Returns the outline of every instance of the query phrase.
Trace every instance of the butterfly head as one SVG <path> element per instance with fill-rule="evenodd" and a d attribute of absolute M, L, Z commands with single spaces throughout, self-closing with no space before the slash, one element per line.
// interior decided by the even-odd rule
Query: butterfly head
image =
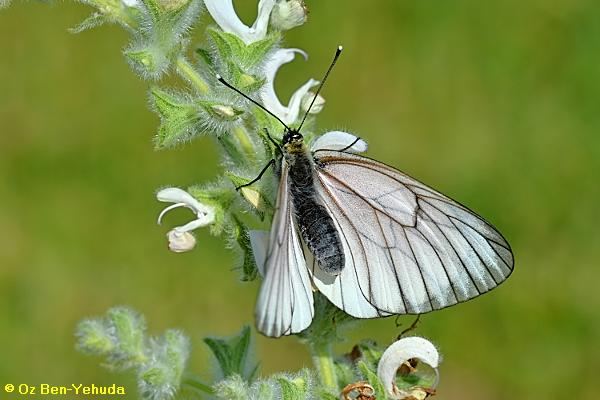
<path fill-rule="evenodd" d="M 285 151 L 289 153 L 294 153 L 304 151 L 304 139 L 301 133 L 294 129 L 289 129 L 284 133 L 282 140 L 282 145 Z"/>

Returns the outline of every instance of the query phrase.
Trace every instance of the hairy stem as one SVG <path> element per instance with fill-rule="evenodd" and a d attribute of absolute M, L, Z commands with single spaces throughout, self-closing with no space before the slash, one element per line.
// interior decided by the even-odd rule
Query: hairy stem
<path fill-rule="evenodd" d="M 125 11 L 121 8 L 116 8 L 115 10 L 117 15 L 119 16 L 122 22 L 126 24 L 129 28 L 133 30 L 137 28 L 138 24 L 136 20 L 126 11 Z"/>
<path fill-rule="evenodd" d="M 190 373 L 186 373 L 181 382 L 183 386 L 187 386 L 211 395 L 215 393 L 212 387 L 202 382 L 199 378 L 194 375 Z"/>
<path fill-rule="evenodd" d="M 339 390 L 331 348 L 331 344 L 327 343 L 314 343 L 310 345 L 313 362 L 318 372 L 322 384 L 327 388 L 336 392 Z"/>
<path fill-rule="evenodd" d="M 176 63 L 177 72 L 185 79 L 190 82 L 199 93 L 205 94 L 209 92 L 209 86 L 203 78 L 197 72 L 189 62 L 182 56 L 177 58 Z"/>

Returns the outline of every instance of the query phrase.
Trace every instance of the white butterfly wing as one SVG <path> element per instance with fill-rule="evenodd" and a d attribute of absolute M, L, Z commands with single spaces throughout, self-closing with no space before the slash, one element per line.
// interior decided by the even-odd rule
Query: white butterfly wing
<path fill-rule="evenodd" d="M 260 290 L 255 312 L 258 330 L 269 337 L 277 337 L 301 332 L 309 326 L 314 316 L 314 309 L 312 289 L 300 239 L 293 218 L 288 191 L 288 170 L 285 164 L 282 170 L 277 200 L 277 206 L 270 233 L 269 242 L 261 271 L 264 277 Z"/>
<path fill-rule="evenodd" d="M 322 150 L 314 153 L 318 163 L 316 184 L 323 202 L 338 225 L 346 257 L 346 265 L 337 279 L 330 278 L 314 268 L 314 283 L 332 303 L 355 317 L 363 318 L 393 314 L 419 314 L 465 301 L 493 289 L 511 274 L 514 262 L 510 246 L 495 228 L 467 208 L 412 178 L 386 165 L 364 157 L 343 152 Z"/>

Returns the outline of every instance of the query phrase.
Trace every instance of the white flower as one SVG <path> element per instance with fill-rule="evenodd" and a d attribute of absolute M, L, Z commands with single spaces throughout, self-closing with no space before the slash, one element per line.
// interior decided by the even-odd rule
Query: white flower
<path fill-rule="evenodd" d="M 307 19 L 308 10 L 303 0 L 278 0 L 271 14 L 271 24 L 277 29 L 288 30 L 301 25 L 305 23 Z"/>
<path fill-rule="evenodd" d="M 258 41 L 265 38 L 267 31 L 270 15 L 275 4 L 275 0 L 260 0 L 258 6 L 258 15 L 256 20 L 251 27 L 246 26 L 238 17 L 234 9 L 232 0 L 205 0 L 204 2 L 208 11 L 217 24 L 220 26 L 223 31 L 236 35 L 247 44 Z"/>
<path fill-rule="evenodd" d="M 440 360 L 439 353 L 433 344 L 424 338 L 418 337 L 406 337 L 395 342 L 386 349 L 379 362 L 378 367 L 377 374 L 384 386 L 388 396 L 392 399 L 404 399 L 414 397 L 418 394 L 427 394 L 419 387 L 415 391 L 409 392 L 399 389 L 396 385 L 396 375 L 399 368 L 404 365 L 408 365 L 409 360 L 413 359 L 417 359 L 433 368 L 436 374 L 436 380 L 435 385 L 437 385 L 437 370 Z"/>
<path fill-rule="evenodd" d="M 122 2 L 125 6 L 130 7 L 138 7 L 139 5 L 139 1 L 137 0 L 122 0 Z"/>
<path fill-rule="evenodd" d="M 191 250 L 196 245 L 196 240 L 190 232 L 195 229 L 209 225 L 215 221 L 215 212 L 213 208 L 200 202 L 187 192 L 181 189 L 172 187 L 161 190 L 157 193 L 157 200 L 164 202 L 170 202 L 175 203 L 165 208 L 160 214 L 158 218 L 158 224 L 160 224 L 164 215 L 171 210 L 180 207 L 186 207 L 192 210 L 196 215 L 196 219 L 182 226 L 176 227 L 167 233 L 167 237 L 169 241 L 169 250 L 176 252 L 183 252 Z"/>
<path fill-rule="evenodd" d="M 309 111 L 310 114 L 317 114 L 321 112 L 325 104 L 325 99 L 319 94 L 309 91 L 303 97 L 301 104 L 301 108 L 303 112 Z M 312 102 L 312 108 L 308 109 L 310 108 Z M 315 95 L 317 96 L 315 99 Z M 314 104 L 313 102 L 314 99 Z"/>
<path fill-rule="evenodd" d="M 296 53 L 301 54 L 305 59 L 309 56 L 303 51 L 298 49 L 280 49 L 276 51 L 265 65 L 264 69 L 266 82 L 260 94 L 263 106 L 277 116 L 288 125 L 296 121 L 300 112 L 303 98 L 311 88 L 319 84 L 319 82 L 313 79 L 309 80 L 294 93 L 291 98 L 288 106 L 283 106 L 276 95 L 274 87 L 274 82 L 277 71 L 282 65 L 288 63 L 294 59 Z"/>

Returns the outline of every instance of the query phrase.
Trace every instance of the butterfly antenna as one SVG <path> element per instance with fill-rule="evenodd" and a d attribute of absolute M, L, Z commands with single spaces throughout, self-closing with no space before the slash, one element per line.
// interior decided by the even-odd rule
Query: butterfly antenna
<path fill-rule="evenodd" d="M 234 91 L 260 108 L 266 112 L 280 122 L 288 131 L 291 130 L 280 118 L 266 108 L 261 104 L 236 88 L 223 79 L 221 75 L 217 74 L 216 76 L 217 80 L 227 87 Z"/>
<path fill-rule="evenodd" d="M 299 133 L 306 119 L 320 92 L 331 71 L 336 63 L 343 49 L 343 46 L 338 46 L 333 60 L 323 78 L 318 88 L 316 93 L 311 102 L 302 120 L 300 125 L 297 130 Z"/>

